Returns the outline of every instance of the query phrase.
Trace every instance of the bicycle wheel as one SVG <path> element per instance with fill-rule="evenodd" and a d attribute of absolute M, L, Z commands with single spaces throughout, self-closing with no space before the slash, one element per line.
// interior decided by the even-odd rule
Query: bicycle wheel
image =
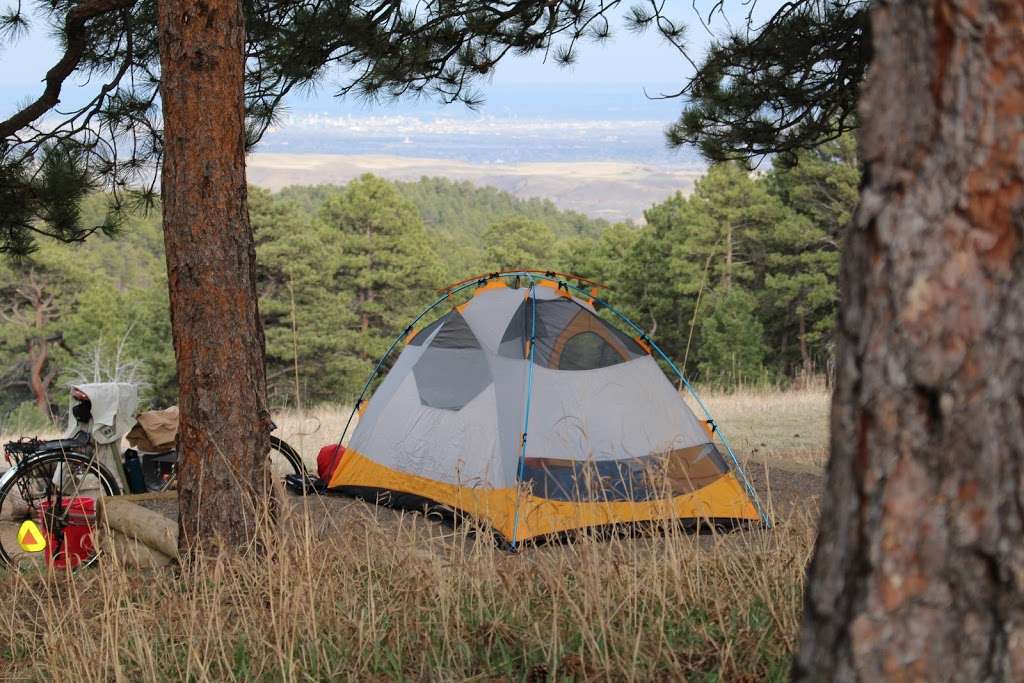
<path fill-rule="evenodd" d="M 270 436 L 269 464 L 274 481 L 284 483 L 287 476 L 292 475 L 300 475 L 305 476 L 306 470 L 299 453 L 287 443 L 276 437 Z M 153 463 L 144 461 L 144 473 L 149 491 L 159 491 L 176 488 L 177 480 L 176 465 L 171 470 L 169 476 L 160 475 Z M 176 454 L 173 450 L 159 455 L 167 462 L 175 463 Z M 173 458 L 167 461 L 168 455 Z"/>
<path fill-rule="evenodd" d="M 283 482 L 288 475 L 298 475 L 304 478 L 306 469 L 298 452 L 288 444 L 279 438 L 271 436 L 269 457 L 272 474 L 275 480 Z"/>
<path fill-rule="evenodd" d="M 120 488 L 114 476 L 91 458 L 82 454 L 55 452 L 29 457 L 0 477 L 0 562 L 17 567 L 44 567 L 48 564 L 75 569 L 92 563 L 98 555 L 92 547 L 89 520 L 77 519 L 73 499 L 88 498 L 94 501 L 103 495 L 119 495 Z M 48 548 L 40 552 L 25 552 L 17 542 L 18 529 L 25 520 L 33 520 L 46 533 Z M 67 552 L 73 544 L 67 540 L 73 536 L 77 538 L 73 552 Z"/>

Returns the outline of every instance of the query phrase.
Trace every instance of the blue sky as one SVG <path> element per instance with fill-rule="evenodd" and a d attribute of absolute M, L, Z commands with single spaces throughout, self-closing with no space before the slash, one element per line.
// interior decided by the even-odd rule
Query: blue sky
<path fill-rule="evenodd" d="M 501 63 L 492 79 L 480 86 L 486 102 L 481 111 L 484 115 L 534 118 L 621 119 L 671 121 L 678 115 L 681 105 L 677 100 L 652 100 L 646 96 L 668 92 L 682 84 L 690 71 L 689 65 L 677 51 L 651 32 L 637 36 L 619 26 L 612 39 L 603 44 L 585 43 L 579 53 L 578 63 L 569 69 L 544 62 L 541 56 L 513 57 Z M 40 93 L 42 77 L 57 59 L 58 47 L 41 22 L 36 22 L 35 30 L 17 44 L 0 52 L 0 115 L 9 114 L 16 104 Z M 410 100 L 371 106 L 353 99 L 338 100 L 325 87 L 316 97 L 292 97 L 287 104 L 291 111 L 357 116 L 395 113 L 426 116 L 470 114 L 460 105 L 442 107 L 429 100 Z M 679 16 L 690 23 L 688 41 L 695 56 L 702 53 L 712 36 L 699 23 L 688 3 L 679 3 Z M 712 28 L 716 31 L 726 31 L 728 19 L 738 26 L 747 9 L 739 0 L 735 0 L 726 19 L 720 17 Z M 757 7 L 757 15 L 763 17 L 780 5 L 780 0 L 762 0 Z M 79 99 L 70 91 L 65 93 L 65 101 Z M 698 8 L 710 4 L 697 1 Z M 619 17 L 625 8 L 615 11 Z"/>

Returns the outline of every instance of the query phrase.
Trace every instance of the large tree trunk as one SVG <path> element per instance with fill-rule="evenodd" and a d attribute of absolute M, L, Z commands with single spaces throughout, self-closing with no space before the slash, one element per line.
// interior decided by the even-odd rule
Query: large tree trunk
<path fill-rule="evenodd" d="M 172 326 L 180 388 L 179 471 L 179 544 L 184 554 L 200 547 L 204 552 L 245 547 L 254 539 L 258 518 L 270 493 L 265 469 L 270 421 L 265 399 L 264 338 L 257 307 L 254 243 L 246 206 L 243 83 L 244 25 L 240 0 L 162 0 L 158 3 L 165 147 L 162 183 L 164 229 L 170 293 Z"/>
<path fill-rule="evenodd" d="M 833 400 L 831 454 L 818 541 L 809 573 L 802 638 L 795 674 L 801 680 L 1024 680 L 1024 258 L 1024 4 L 1017 0 L 875 0 L 872 23 L 875 57 L 862 102 L 862 151 L 867 171 L 860 205 L 845 253 L 836 392 Z"/>

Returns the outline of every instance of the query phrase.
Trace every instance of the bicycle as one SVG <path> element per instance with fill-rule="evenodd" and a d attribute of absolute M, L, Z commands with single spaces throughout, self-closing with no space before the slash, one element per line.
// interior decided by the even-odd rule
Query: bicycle
<path fill-rule="evenodd" d="M 100 496 L 120 495 L 126 487 L 125 482 L 97 457 L 103 448 L 89 431 L 93 417 L 84 410 L 74 416 L 80 429 L 68 438 L 52 440 L 23 439 L 4 444 L 4 457 L 11 467 L 0 476 L 0 563 L 19 567 L 49 565 L 74 569 L 92 565 L 99 556 L 89 539 L 84 540 L 94 526 L 95 502 Z M 157 452 L 142 453 L 144 486 L 147 491 L 166 490 L 175 486 L 177 451 L 171 448 Z M 297 451 L 281 439 L 271 436 L 269 458 L 274 479 L 280 481 L 304 481 L 309 477 Z M 17 539 L 17 528 L 26 520 L 38 522 L 46 537 L 45 552 L 24 551 Z"/>

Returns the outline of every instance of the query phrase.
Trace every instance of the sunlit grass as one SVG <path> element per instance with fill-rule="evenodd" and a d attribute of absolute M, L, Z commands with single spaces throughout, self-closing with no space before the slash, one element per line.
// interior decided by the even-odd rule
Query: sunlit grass
<path fill-rule="evenodd" d="M 830 395 L 824 387 L 816 387 L 798 391 L 748 390 L 729 393 L 709 392 L 702 397 L 722 431 L 739 454 L 772 464 L 801 465 L 817 468 L 824 466 L 827 454 Z"/>

